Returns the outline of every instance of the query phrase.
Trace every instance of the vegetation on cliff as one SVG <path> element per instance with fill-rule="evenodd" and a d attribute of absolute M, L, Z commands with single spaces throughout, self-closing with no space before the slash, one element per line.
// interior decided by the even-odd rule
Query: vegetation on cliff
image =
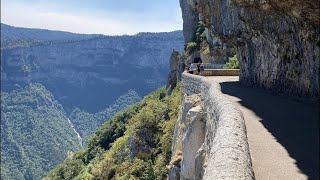
<path fill-rule="evenodd" d="M 76 153 L 54 169 L 48 175 L 45 179 L 166 179 L 167 173 L 166 165 L 169 163 L 171 154 L 171 145 L 174 128 L 178 114 L 181 95 L 179 84 L 170 96 L 165 96 L 165 88 L 162 88 L 150 94 L 137 104 L 119 113 L 103 125 L 90 139 L 86 148 Z"/>
<path fill-rule="evenodd" d="M 205 27 L 202 21 L 199 21 L 198 23 L 196 33 L 195 31 L 194 41 L 188 42 L 185 46 L 185 50 L 184 48 L 185 54 L 187 57 L 196 51 L 200 51 L 204 53 L 205 54 L 210 54 L 211 52 L 210 48 L 211 48 L 209 43 L 206 38 L 206 34 Z"/>
<path fill-rule="evenodd" d="M 235 56 L 229 58 L 228 62 L 224 65 L 224 69 L 239 69 L 240 67 L 239 62 L 236 55 L 233 55 Z"/>

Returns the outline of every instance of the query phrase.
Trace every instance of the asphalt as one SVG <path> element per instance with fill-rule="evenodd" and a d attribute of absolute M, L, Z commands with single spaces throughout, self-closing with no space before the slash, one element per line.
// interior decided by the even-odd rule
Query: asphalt
<path fill-rule="evenodd" d="M 222 92 L 236 105 L 243 114 L 245 120 L 250 151 L 255 176 L 257 180 L 302 180 L 306 179 L 319 180 L 319 108 L 318 103 L 300 99 L 295 99 L 285 96 L 271 93 L 261 89 L 244 87 L 239 84 L 239 78 L 236 76 L 210 76 L 209 79 L 220 83 Z"/>

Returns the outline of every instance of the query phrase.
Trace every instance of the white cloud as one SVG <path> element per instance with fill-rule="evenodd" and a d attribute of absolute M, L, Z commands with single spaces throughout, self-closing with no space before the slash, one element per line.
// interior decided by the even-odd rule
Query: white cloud
<path fill-rule="evenodd" d="M 140 14 L 112 12 L 85 12 L 77 11 L 69 12 L 71 11 L 59 12 L 54 10 L 47 6 L 45 7 L 37 6 L 19 3 L 12 1 L 3 1 L 1 8 L 1 21 L 7 24 L 20 27 L 24 27 L 37 28 L 66 31 L 80 33 L 88 33 L 112 35 L 133 34 L 140 32 L 164 32 L 182 29 L 182 21 L 179 15 L 168 20 L 161 20 L 157 19 L 155 20 L 151 17 L 146 17 Z"/>

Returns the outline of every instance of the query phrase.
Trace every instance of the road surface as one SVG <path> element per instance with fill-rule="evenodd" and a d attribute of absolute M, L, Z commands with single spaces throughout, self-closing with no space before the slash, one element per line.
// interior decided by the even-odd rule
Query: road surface
<path fill-rule="evenodd" d="M 246 125 L 248 138 L 254 173 L 257 180 L 290 180 L 319 179 L 319 106 L 313 102 L 308 102 L 270 93 L 261 89 L 244 87 L 239 84 L 239 78 L 236 76 L 210 76 L 209 79 L 220 83 L 222 91 L 239 109 L 243 113 Z"/>

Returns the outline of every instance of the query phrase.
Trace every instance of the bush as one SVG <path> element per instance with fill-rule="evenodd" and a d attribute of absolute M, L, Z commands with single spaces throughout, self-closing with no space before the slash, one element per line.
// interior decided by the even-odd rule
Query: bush
<path fill-rule="evenodd" d="M 235 54 L 233 57 L 229 58 L 229 61 L 224 65 L 224 69 L 239 69 L 240 65 L 239 67 L 239 62 Z"/>
<path fill-rule="evenodd" d="M 207 34 L 205 30 L 205 26 L 203 22 L 201 21 L 200 20 L 197 26 L 197 29 L 195 33 L 194 41 L 192 42 L 187 43 L 185 46 L 185 55 L 188 56 L 192 54 L 193 52 L 198 51 L 202 52 L 203 54 L 210 55 L 211 51 L 211 46 L 209 42 L 207 41 L 206 36 Z"/>
<path fill-rule="evenodd" d="M 202 21 L 199 21 L 198 23 L 196 32 L 195 37 L 195 41 L 198 45 L 199 44 L 203 41 L 206 40 L 206 36 L 205 27 Z"/>
<path fill-rule="evenodd" d="M 185 51 L 187 54 L 191 54 L 192 53 L 196 50 L 198 45 L 197 44 L 196 42 L 191 42 L 187 43 Z"/>

